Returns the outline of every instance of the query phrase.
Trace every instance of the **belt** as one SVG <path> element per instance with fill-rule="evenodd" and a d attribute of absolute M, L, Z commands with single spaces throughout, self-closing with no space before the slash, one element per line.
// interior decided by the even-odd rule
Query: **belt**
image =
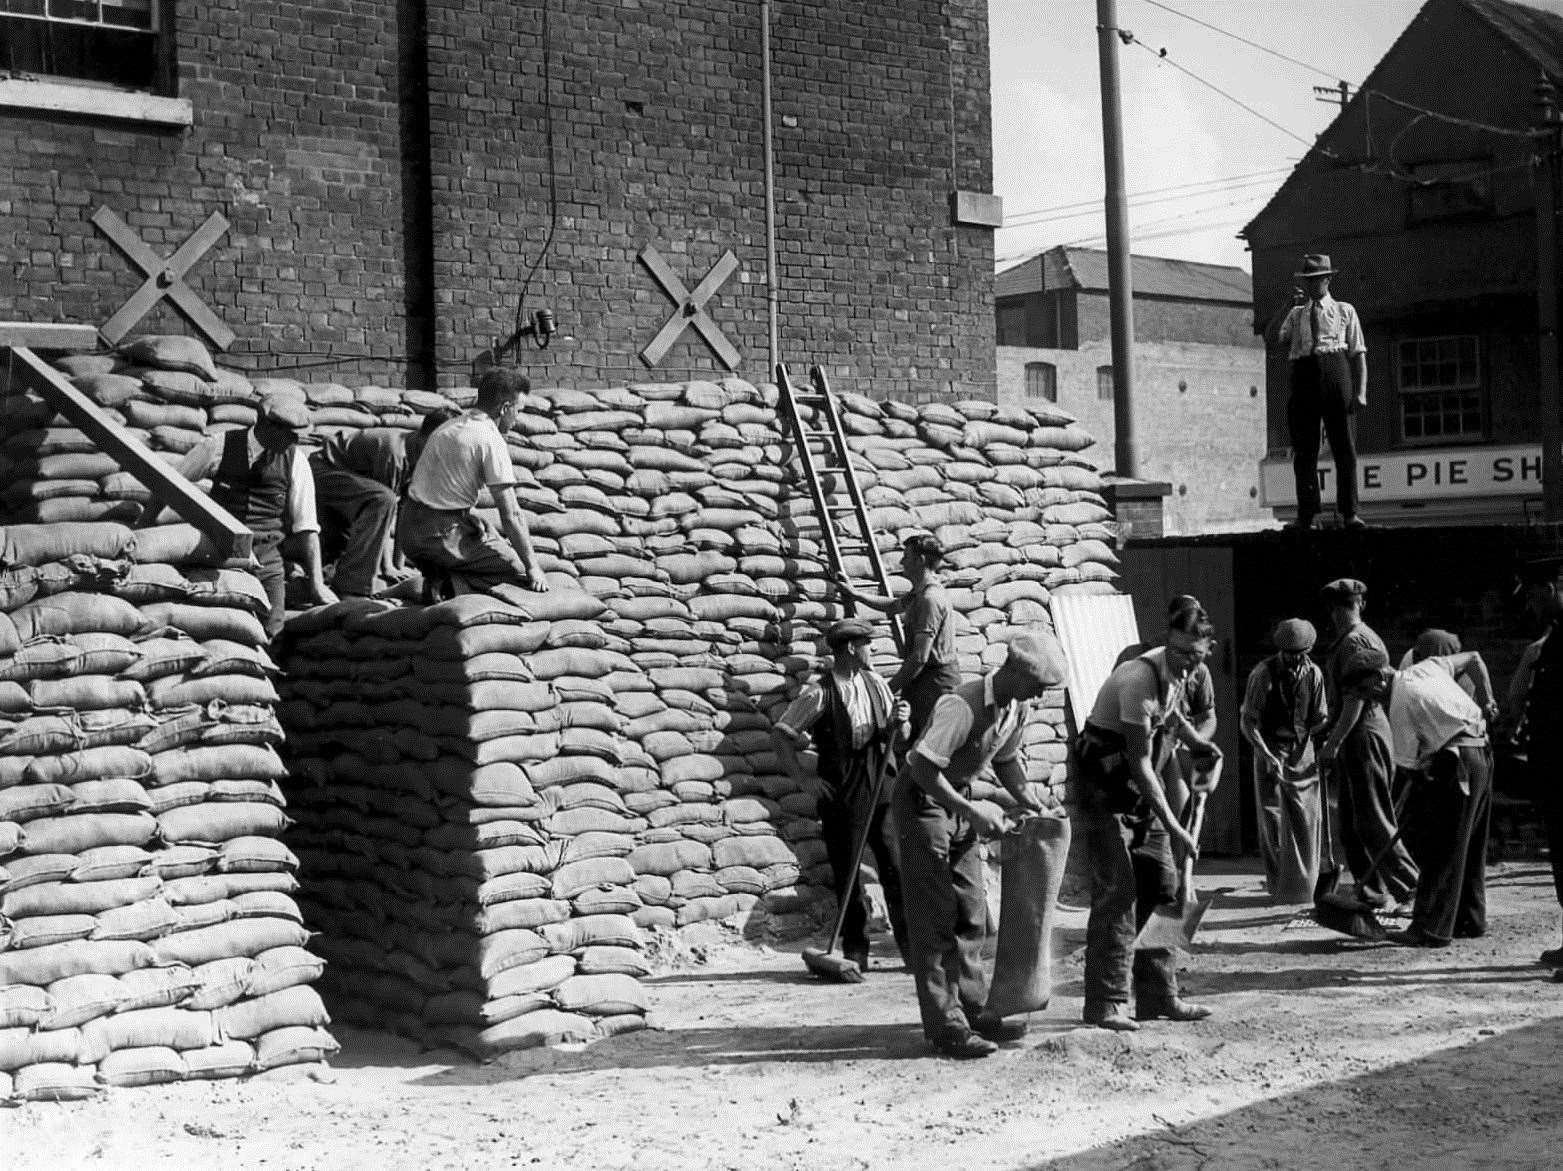
<path fill-rule="evenodd" d="M 438 509 L 416 500 L 410 496 L 404 497 L 404 505 L 414 508 L 432 516 L 444 518 L 457 518 L 467 516 L 470 512 L 471 508 L 447 509 Z"/>

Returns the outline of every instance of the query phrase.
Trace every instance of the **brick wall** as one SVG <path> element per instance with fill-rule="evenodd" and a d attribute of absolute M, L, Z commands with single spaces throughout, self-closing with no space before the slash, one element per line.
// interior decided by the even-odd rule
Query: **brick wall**
<path fill-rule="evenodd" d="M 1167 533 L 1187 534 L 1259 527 L 1272 523 L 1271 513 L 1258 504 L 1259 461 L 1264 454 L 1263 350 L 1259 348 L 1143 342 L 1135 346 L 1137 440 L 1140 478 L 1170 482 L 1172 491 L 1164 501 L 1164 522 Z M 999 401 L 1024 403 L 1026 362 L 1053 362 L 1057 371 L 1058 405 L 1071 412 L 1098 441 L 1084 456 L 1106 469 L 1114 464 L 1114 410 L 1112 401 L 1098 398 L 1097 368 L 1111 364 L 1110 345 L 1103 340 L 1074 350 L 998 347 Z"/>
<path fill-rule="evenodd" d="M 1253 349 L 1261 344 L 1252 334 L 1251 307 L 1209 302 L 1135 296 L 1133 306 L 1135 342 L 1192 342 Z M 1079 345 L 1110 340 L 1110 303 L 1107 293 L 1082 291 L 1076 294 Z"/>
<path fill-rule="evenodd" d="M 760 5 L 731 0 L 545 5 L 484 0 L 332 0 L 317 4 L 224 0 L 176 10 L 178 93 L 194 105 L 190 131 L 0 111 L 0 235 L 12 268 L 0 295 L 0 317 L 103 323 L 140 281 L 87 221 L 96 206 L 112 206 L 166 255 L 215 209 L 233 221 L 233 231 L 190 273 L 189 282 L 240 336 L 229 360 L 254 374 L 294 365 L 305 379 L 462 384 L 476 351 L 514 328 L 518 308 L 551 307 L 568 339 L 520 355 L 535 380 L 568 385 L 713 375 L 724 370 L 691 330 L 653 373 L 637 356 L 675 310 L 635 257 L 654 244 L 691 289 L 729 248 L 742 266 L 707 306 L 741 356 L 740 374 L 757 381 L 768 375 Z M 862 0 L 829 6 L 777 0 L 772 21 L 781 352 L 795 367 L 822 361 L 839 387 L 913 399 L 993 394 L 992 231 L 950 226 L 949 193 L 992 186 L 986 6 L 974 0 L 917 0 L 892 8 Z M 149 325 L 185 330 L 165 309 Z"/>

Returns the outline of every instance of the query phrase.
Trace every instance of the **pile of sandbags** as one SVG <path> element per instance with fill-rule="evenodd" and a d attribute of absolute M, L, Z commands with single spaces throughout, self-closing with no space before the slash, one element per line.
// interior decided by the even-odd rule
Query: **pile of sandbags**
<path fill-rule="evenodd" d="M 296 860 L 279 838 L 285 825 L 273 663 L 262 646 L 265 596 L 253 575 L 213 564 L 210 547 L 189 525 L 133 531 L 111 522 L 0 527 L 0 1097 L 38 1099 L 86 1096 L 101 1088 L 245 1074 L 334 1053 L 323 1003 L 310 985 L 321 972 L 294 900 Z"/>
<path fill-rule="evenodd" d="M 52 363 L 75 387 L 171 465 L 208 436 L 254 423 L 258 401 L 274 393 L 307 402 L 321 431 L 372 426 L 416 427 L 421 412 L 454 404 L 438 394 L 320 382 L 306 386 L 291 379 L 255 378 L 216 365 L 207 349 L 196 339 L 174 335 L 148 335 L 127 340 L 115 352 L 60 356 Z M 0 510 L 11 523 L 113 521 L 133 525 L 178 519 L 154 507 L 148 489 L 80 431 L 65 424 L 39 395 L 4 386 L 5 372 L 0 369 L 0 415 L 6 422 L 0 445 Z"/>
<path fill-rule="evenodd" d="M 428 607 L 352 600 L 296 616 L 286 630 L 283 717 L 289 729 L 290 805 L 299 821 L 288 837 L 308 878 L 300 902 L 329 963 L 323 987 L 337 1016 L 483 1055 L 559 1040 L 589 1040 L 642 1027 L 646 1002 L 636 978 L 647 973 L 640 929 L 644 909 L 630 857 L 650 827 L 641 795 L 657 791 L 655 766 L 624 735 L 626 719 L 616 708 L 616 684 L 633 672 L 596 623 L 605 609 L 597 599 L 557 581 L 555 591 L 531 598 L 526 609 L 476 594 Z"/>

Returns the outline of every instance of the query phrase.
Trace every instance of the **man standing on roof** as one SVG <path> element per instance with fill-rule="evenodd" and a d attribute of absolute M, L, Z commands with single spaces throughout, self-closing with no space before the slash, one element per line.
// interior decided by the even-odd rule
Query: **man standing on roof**
<path fill-rule="evenodd" d="M 1023 812 L 1040 812 L 1058 802 L 1032 792 L 1022 756 L 1029 702 L 1062 683 L 1066 668 L 1063 650 L 1051 634 L 1027 632 L 1011 636 L 1005 661 L 998 669 L 939 698 L 923 733 L 909 753 L 896 784 L 893 801 L 900 852 L 911 961 L 925 1038 L 936 1053 L 957 1059 L 981 1058 L 996 1052 L 997 1042 L 1019 1039 L 1026 1025 L 984 1015 L 988 984 L 980 957 L 988 923 L 981 839 L 1003 833 L 1006 821 L 971 800 L 971 782 L 991 764 L 994 774 Z"/>
<path fill-rule="evenodd" d="M 1356 885 L 1357 901 L 1370 910 L 1383 910 L 1410 898 L 1418 883 L 1418 868 L 1403 840 L 1397 840 L 1397 819 L 1393 799 L 1394 756 L 1392 731 L 1380 698 L 1353 683 L 1367 665 L 1389 664 L 1388 652 L 1381 638 L 1361 618 L 1367 587 L 1360 580 L 1342 578 L 1326 584 L 1320 595 L 1329 611 L 1332 641 L 1326 652 L 1325 676 L 1329 709 L 1335 715 L 1320 753 L 1321 770 L 1327 777 L 1333 766 L 1338 778 L 1343 845 Z M 1381 860 L 1376 870 L 1371 869 L 1374 858 Z"/>
<path fill-rule="evenodd" d="M 868 902 L 853 861 L 855 844 L 866 828 L 896 945 L 904 960 L 908 955 L 897 845 L 889 808 L 891 785 L 885 782 L 876 793 L 872 790 L 897 734 L 903 732 L 908 709 L 905 701 L 895 701 L 884 681 L 872 669 L 867 655 L 873 628 L 861 619 L 843 619 L 832 624 L 825 637 L 834 657 L 830 667 L 802 689 L 773 728 L 772 737 L 780 760 L 802 789 L 814 796 L 839 904 L 847 907 L 842 930 L 842 953 L 865 973 L 869 968 Z M 796 753 L 811 743 L 817 753 L 817 777 L 807 777 Z"/>
<path fill-rule="evenodd" d="M 1285 346 L 1290 363 L 1290 394 L 1287 411 L 1297 496 L 1296 529 L 1311 529 L 1321 508 L 1317 463 L 1321 421 L 1328 440 L 1335 471 L 1337 508 L 1349 528 L 1366 527 L 1357 512 L 1356 456 L 1350 416 L 1367 402 L 1367 367 L 1365 342 L 1355 308 L 1330 296 L 1329 287 L 1334 270 L 1327 254 L 1307 254 L 1295 275 L 1304 285 L 1295 289 L 1291 306 L 1274 316 L 1266 330 L 1267 341 L 1274 347 Z"/>
<path fill-rule="evenodd" d="M 176 468 L 189 481 L 212 479 L 212 498 L 254 534 L 255 573 L 265 589 L 271 607 L 264 627 L 269 638 L 277 636 L 285 620 L 285 580 L 284 545 L 289 557 L 302 563 L 311 597 L 320 605 L 337 601 L 335 593 L 324 583 L 313 477 L 300 441 L 310 433 L 311 423 L 307 408 L 301 401 L 273 394 L 259 404 L 256 423 L 251 428 L 236 428 L 203 440 L 183 456 Z"/>
<path fill-rule="evenodd" d="M 486 371 L 478 384 L 476 405 L 438 428 L 429 439 L 413 471 L 397 525 L 397 546 L 412 563 L 447 572 L 464 585 L 479 589 L 488 584 L 512 583 L 542 592 L 548 588 L 515 493 L 514 471 L 504 436 L 515 421 L 519 396 L 530 391 L 530 381 L 517 370 L 495 367 Z M 500 514 L 503 537 L 473 512 L 485 487 L 489 489 Z"/>
<path fill-rule="evenodd" d="M 392 534 L 398 505 L 427 439 L 437 428 L 459 414 L 452 408 L 443 408 L 426 415 L 416 433 L 394 426 L 341 431 L 330 437 L 310 459 L 322 527 L 322 541 L 330 551 L 338 550 L 333 585 L 338 595 L 370 596 L 394 574 Z"/>
<path fill-rule="evenodd" d="M 1308 657 L 1316 641 L 1315 627 L 1304 619 L 1294 618 L 1279 622 L 1271 637 L 1277 652 L 1259 663 L 1249 676 L 1240 715 L 1241 732 L 1252 748 L 1259 837 L 1267 884 L 1273 903 L 1285 905 L 1311 901 L 1320 866 L 1321 786 L 1314 744 L 1328 720 L 1323 673 Z"/>
<path fill-rule="evenodd" d="M 905 656 L 901 667 L 889 681 L 891 691 L 906 698 L 911 709 L 911 736 L 914 742 L 926 725 L 937 701 L 961 684 L 956 643 L 954 612 L 938 572 L 945 550 L 932 534 L 914 534 L 903 543 L 902 572 L 912 587 L 899 599 L 859 592 L 842 574 L 835 578 L 838 588 L 852 600 L 893 617 L 904 614 Z"/>

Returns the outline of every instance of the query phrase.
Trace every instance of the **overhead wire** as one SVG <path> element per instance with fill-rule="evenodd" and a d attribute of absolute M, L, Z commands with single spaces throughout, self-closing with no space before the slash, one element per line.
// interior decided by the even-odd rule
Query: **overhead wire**
<path fill-rule="evenodd" d="M 1142 197 L 1155 196 L 1188 189 L 1251 179 L 1283 173 L 1290 170 L 1289 166 L 1264 170 L 1171 185 L 1165 187 L 1146 189 L 1129 193 L 1128 198 L 1133 201 Z M 1092 199 L 1018 212 L 1006 219 L 1021 219 L 1035 215 L 1041 215 L 1081 208 L 1099 207 L 1101 199 Z"/>
<path fill-rule="evenodd" d="M 1131 207 L 1141 207 L 1200 198 L 1252 187 L 1270 184 L 1278 175 L 1288 172 L 1291 168 L 1287 167 L 1264 173 L 1263 177 L 1216 185 L 1216 180 L 1204 188 L 1137 199 L 1131 195 L 1128 200 Z M 1054 214 L 1031 213 L 1028 217 L 1006 217 L 1004 228 L 1028 227 L 1080 218 L 1095 214 L 1101 209 L 1100 198 L 1066 206 L 1079 210 L 1059 210 Z"/>
<path fill-rule="evenodd" d="M 1252 40 L 1241 35 L 1179 10 L 1157 0 L 1143 0 L 1149 5 L 1228 37 L 1266 54 L 1327 78 L 1337 81 L 1343 80 L 1336 73 L 1305 62 Z"/>

